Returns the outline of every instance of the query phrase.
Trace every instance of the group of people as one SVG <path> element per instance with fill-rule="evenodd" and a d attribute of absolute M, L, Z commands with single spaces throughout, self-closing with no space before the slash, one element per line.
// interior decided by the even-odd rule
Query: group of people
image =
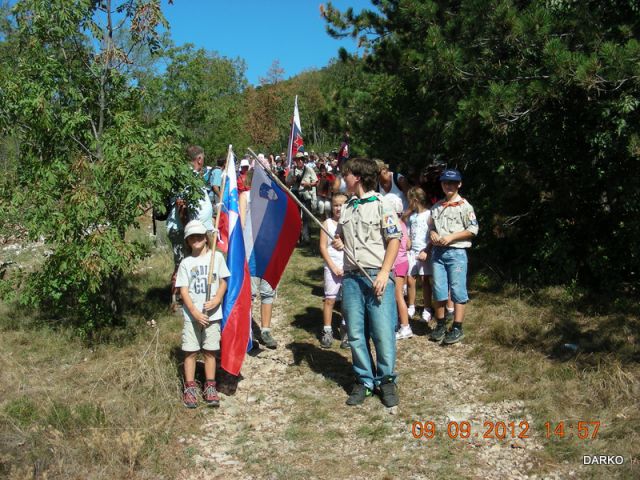
<path fill-rule="evenodd" d="M 422 279 L 424 298 L 423 320 L 428 321 L 435 315 L 436 324 L 429 337 L 433 341 L 452 344 L 464 339 L 463 322 L 468 295 L 466 286 L 467 262 L 466 250 L 478 231 L 478 224 L 472 205 L 458 194 L 463 182 L 460 171 L 445 168 L 438 177 L 443 197 L 432 204 L 422 185 L 409 187 L 406 178 L 393 173 L 385 162 L 356 158 L 346 162 L 341 173 L 347 187 L 347 195 L 339 192 L 332 196 L 332 218 L 326 220 L 320 235 L 320 251 L 325 263 L 324 278 L 325 294 L 322 331 L 320 341 L 322 347 L 329 348 L 333 341 L 332 319 L 334 305 L 342 288 L 342 335 L 341 347 L 350 346 L 356 381 L 347 400 L 347 405 L 358 405 L 377 391 L 384 406 L 392 407 L 398 404 L 395 367 L 396 341 L 413 336 L 408 320 L 415 315 L 416 279 Z M 447 306 L 450 302 L 453 319 L 452 327 L 447 330 Z M 371 342 L 375 349 L 375 362 L 371 354 Z M 405 287 L 409 306 L 405 301 Z"/>
<path fill-rule="evenodd" d="M 258 161 L 285 180 L 293 193 L 311 210 L 326 217 L 320 235 L 320 252 L 325 262 L 323 324 L 320 340 L 322 348 L 330 348 L 333 341 L 332 319 L 335 305 L 341 300 L 340 347 L 351 349 L 355 383 L 345 403 L 356 406 L 377 392 L 385 406 L 392 407 L 399 403 L 396 382 L 396 341 L 413 336 L 408 320 L 415 315 L 416 283 L 422 281 L 424 304 L 421 318 L 427 321 L 435 316 L 436 324 L 430 335 L 431 340 L 448 344 L 456 343 L 464 337 L 462 326 L 468 297 L 466 286 L 467 259 L 466 252 L 479 229 L 472 205 L 458 194 L 463 182 L 460 172 L 450 169 L 425 169 L 413 187 L 406 177 L 393 172 L 383 161 L 355 157 L 339 164 L 336 159 L 326 159 L 297 152 L 291 167 L 282 170 L 283 158 L 260 155 Z M 213 205 L 219 203 L 221 176 L 214 172 L 225 164 L 221 161 L 216 168 L 204 168 L 204 150 L 193 145 L 186 151 L 195 173 L 205 177 L 206 193 L 195 210 L 188 211 L 177 194 L 167 222 L 167 230 L 172 243 L 175 267 L 172 279 L 172 302 L 176 304 L 178 290 L 182 299 L 184 320 L 182 348 L 185 353 L 183 403 L 190 408 L 197 406 L 197 387 L 194 379 L 196 353 L 203 350 L 206 380 L 202 394 L 206 405 L 220 405 L 215 382 L 215 353 L 220 347 L 221 304 L 229 274 L 222 254 L 217 252 L 212 259 L 208 233 L 213 231 Z M 255 277 L 252 281 L 252 294 L 261 298 L 261 341 L 267 348 L 277 348 L 277 343 L 270 333 L 271 309 L 277 286 Z M 237 182 L 241 198 L 250 188 L 251 159 L 241 159 Z M 301 241 L 309 241 L 308 219 L 304 215 Z M 440 187 L 440 193 L 433 188 L 435 178 Z M 451 315 L 454 321 L 448 330 L 447 321 Z M 371 343 L 377 353 L 373 361 Z"/>

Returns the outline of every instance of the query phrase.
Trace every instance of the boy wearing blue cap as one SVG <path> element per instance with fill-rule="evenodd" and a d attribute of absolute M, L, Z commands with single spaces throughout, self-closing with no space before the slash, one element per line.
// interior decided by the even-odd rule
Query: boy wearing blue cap
<path fill-rule="evenodd" d="M 433 293 L 436 306 L 435 310 L 437 325 L 430 335 L 430 339 L 438 342 L 444 340 L 444 344 L 453 344 L 463 339 L 464 335 L 462 327 L 468 295 L 466 286 L 467 266 L 467 258 L 466 249 L 471 247 L 471 242 L 478 232 L 478 223 L 472 206 L 458 192 L 462 184 L 462 178 L 459 171 L 447 168 L 439 178 L 445 197 L 433 206 L 431 212 L 430 239 L 433 246 L 432 258 L 433 266 Z M 445 310 L 449 289 L 454 303 L 454 320 L 451 330 L 447 332 L 446 325 Z"/>

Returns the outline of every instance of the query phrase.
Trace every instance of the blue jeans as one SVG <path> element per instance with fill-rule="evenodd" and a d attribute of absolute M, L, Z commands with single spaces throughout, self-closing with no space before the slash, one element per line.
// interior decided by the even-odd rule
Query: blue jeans
<path fill-rule="evenodd" d="M 432 255 L 433 279 L 433 293 L 435 301 L 447 301 L 449 289 L 451 290 L 451 295 L 453 303 L 463 304 L 469 301 L 467 290 L 467 257 L 466 250 L 461 248 L 434 247 Z"/>
<path fill-rule="evenodd" d="M 353 368 L 357 381 L 371 389 L 382 382 L 395 381 L 396 375 L 395 371 L 396 349 L 395 327 L 397 323 L 397 309 L 395 299 L 395 289 L 393 280 L 389 279 L 381 302 L 376 298 L 371 283 L 360 271 L 346 272 L 343 278 L 342 288 L 343 292 L 342 311 L 347 327 L 347 331 L 352 354 Z M 374 362 L 370 349 L 369 338 L 373 341 L 376 353 L 377 366 Z M 367 273 L 374 279 L 380 270 L 374 269 L 367 269 Z"/>

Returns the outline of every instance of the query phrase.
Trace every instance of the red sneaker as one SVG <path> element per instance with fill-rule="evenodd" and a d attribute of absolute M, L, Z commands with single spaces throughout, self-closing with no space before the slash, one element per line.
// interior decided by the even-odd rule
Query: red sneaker
<path fill-rule="evenodd" d="M 215 407 L 219 407 L 220 399 L 218 393 L 216 389 L 216 385 L 215 381 L 207 381 L 204 386 L 203 394 L 203 398 L 205 402 L 208 406 Z"/>
<path fill-rule="evenodd" d="M 183 402 L 186 407 L 192 409 L 197 407 L 197 398 L 198 388 L 196 382 L 186 382 L 184 386 L 183 398 Z"/>

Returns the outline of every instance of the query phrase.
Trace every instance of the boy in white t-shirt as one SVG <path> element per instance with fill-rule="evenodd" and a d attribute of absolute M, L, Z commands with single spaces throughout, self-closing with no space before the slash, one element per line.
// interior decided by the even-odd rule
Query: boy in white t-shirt
<path fill-rule="evenodd" d="M 320 232 L 319 248 L 321 255 L 325 262 L 324 271 L 324 288 L 323 323 L 323 329 L 321 337 L 321 346 L 324 348 L 329 348 L 333 341 L 332 319 L 333 315 L 333 309 L 342 284 L 343 268 L 343 259 L 344 253 L 334 248 L 331 244 L 334 240 L 337 227 L 341 212 L 344 204 L 347 200 L 347 195 L 343 193 L 335 193 L 332 197 L 331 203 L 332 211 L 332 218 L 327 218 L 324 223 L 324 227 L 331 233 L 331 238 L 322 228 Z M 341 343 L 340 347 L 344 349 L 349 348 L 349 345 L 343 318 L 341 332 Z"/>
<path fill-rule="evenodd" d="M 193 220 L 185 226 L 185 248 L 189 255 L 184 258 L 180 264 L 177 272 L 176 285 L 183 300 L 183 308 L 184 322 L 182 336 L 182 349 L 185 355 L 184 362 L 184 375 L 185 379 L 183 401 L 187 408 L 195 408 L 197 404 L 197 387 L 195 379 L 196 356 L 199 351 L 203 352 L 206 381 L 203 392 L 204 402 L 210 406 L 219 406 L 219 399 L 216 389 L 215 379 L 216 363 L 214 352 L 220 350 L 220 323 L 222 319 L 222 310 L 221 306 L 227 285 L 226 279 L 231 275 L 221 252 L 215 252 L 211 282 L 211 298 L 207 301 L 212 250 L 206 228 L 203 223 L 197 220 Z"/>

